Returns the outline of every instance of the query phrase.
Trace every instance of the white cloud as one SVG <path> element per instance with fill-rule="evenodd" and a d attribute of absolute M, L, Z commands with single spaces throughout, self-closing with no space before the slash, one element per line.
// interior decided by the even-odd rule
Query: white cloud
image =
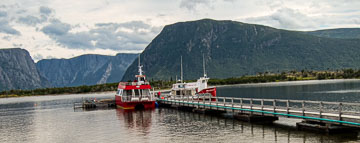
<path fill-rule="evenodd" d="M 43 27 L 41 31 L 42 31 L 52 39 L 63 46 L 70 49 L 106 49 L 119 50 L 138 51 L 144 49 L 149 42 L 154 36 L 160 32 L 158 28 L 152 26 L 142 21 L 133 21 L 121 23 L 101 23 L 95 24 L 95 27 L 91 28 L 87 31 L 74 32 L 70 32 L 73 27 L 69 24 L 64 23 L 57 20 L 53 20 L 50 24 Z"/>
<path fill-rule="evenodd" d="M 180 4 L 180 8 L 185 8 L 191 11 L 196 10 L 196 8 L 200 6 L 211 7 L 210 2 L 211 4 L 211 0 L 181 0 Z"/>

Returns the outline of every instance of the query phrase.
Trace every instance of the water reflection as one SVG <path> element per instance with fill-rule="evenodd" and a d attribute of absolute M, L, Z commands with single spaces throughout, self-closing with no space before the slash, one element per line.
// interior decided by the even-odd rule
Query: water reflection
<path fill-rule="evenodd" d="M 52 96 L 32 97 L 0 99 L 0 142 L 161 142 L 245 142 L 301 142 L 359 142 L 357 134 L 329 135 L 298 131 L 292 125 L 292 119 L 281 118 L 282 123 L 277 123 L 274 125 L 268 125 L 252 124 L 231 119 L 229 115 L 221 116 L 211 116 L 189 112 L 181 111 L 169 108 L 159 108 L 154 110 L 136 111 L 127 111 L 120 109 L 101 110 L 74 112 L 73 107 L 73 102 L 80 102 L 83 98 L 94 97 L 95 95 L 66 95 L 62 96 Z M 338 85 L 332 85 L 333 83 L 317 85 L 294 85 L 286 87 L 288 85 L 265 87 L 260 86 L 236 87 L 219 88 L 218 95 L 224 95 L 241 97 L 262 98 L 284 98 L 304 100 L 309 99 L 321 99 L 347 101 L 358 101 L 359 97 L 358 93 L 341 91 L 343 90 L 358 90 L 355 88 L 360 87 L 360 81 L 349 83 L 335 83 Z M 113 94 L 104 94 L 102 95 L 96 95 L 96 98 L 114 98 Z M 320 91 L 339 91 L 341 92 L 322 92 Z M 230 94 L 223 94 L 226 92 Z"/>
<path fill-rule="evenodd" d="M 210 141 L 211 142 L 217 141 L 224 142 L 322 142 L 339 142 L 354 141 L 358 140 L 357 133 L 353 134 L 347 134 L 329 135 L 318 133 L 305 132 L 296 130 L 295 126 L 280 125 L 276 124 L 275 125 L 261 124 L 252 124 L 247 122 L 243 122 L 223 117 L 211 116 L 189 112 L 166 108 L 160 108 L 158 113 L 160 117 L 160 121 L 165 128 L 168 136 L 176 140 L 185 136 L 187 141 L 197 140 L 201 139 L 202 142 Z"/>
<path fill-rule="evenodd" d="M 30 142 L 34 139 L 33 138 L 30 133 L 34 132 L 34 114 L 35 110 L 34 103 L 32 102 L 25 102 L 25 103 L 1 104 L 0 105 L 0 142 Z"/>
<path fill-rule="evenodd" d="M 152 121 L 152 115 L 155 110 L 138 110 L 140 111 L 134 110 L 130 110 L 116 109 L 116 114 L 119 120 L 125 123 L 125 125 L 128 129 L 132 129 L 140 131 L 146 134 L 148 134 L 151 127 Z"/>

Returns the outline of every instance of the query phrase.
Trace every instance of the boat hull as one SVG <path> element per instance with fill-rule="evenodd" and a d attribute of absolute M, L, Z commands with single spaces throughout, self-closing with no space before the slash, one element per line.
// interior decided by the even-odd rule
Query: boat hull
<path fill-rule="evenodd" d="M 122 101 L 121 96 L 115 96 L 115 100 L 117 107 L 117 108 L 126 109 L 151 109 L 155 108 L 155 101 L 138 101 L 124 102 Z"/>
<path fill-rule="evenodd" d="M 208 93 L 212 95 L 214 97 L 216 97 L 216 87 L 211 87 L 213 88 L 207 88 L 200 91 L 199 94 L 203 94 Z"/>
<path fill-rule="evenodd" d="M 207 88 L 200 91 L 199 94 L 204 94 L 208 93 L 212 95 L 212 97 L 216 97 L 216 87 L 211 87 L 213 88 Z M 211 98 L 211 101 L 216 101 L 216 99 L 215 98 Z"/>

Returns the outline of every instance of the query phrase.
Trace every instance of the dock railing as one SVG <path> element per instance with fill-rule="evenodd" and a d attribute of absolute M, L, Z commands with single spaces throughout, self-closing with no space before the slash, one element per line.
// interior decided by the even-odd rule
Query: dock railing
<path fill-rule="evenodd" d="M 225 97 L 214 97 L 209 94 L 207 95 L 188 96 L 186 95 L 164 95 L 162 99 L 158 99 L 159 103 L 173 104 L 177 105 L 186 106 L 216 110 L 221 110 L 225 111 L 246 113 L 263 115 L 265 114 L 274 116 L 278 116 L 292 118 L 299 118 L 311 120 L 315 120 L 325 122 L 329 122 L 339 124 L 345 124 L 349 125 L 360 126 L 360 103 L 335 102 L 321 101 L 292 100 L 276 99 L 267 99 L 247 98 Z"/>

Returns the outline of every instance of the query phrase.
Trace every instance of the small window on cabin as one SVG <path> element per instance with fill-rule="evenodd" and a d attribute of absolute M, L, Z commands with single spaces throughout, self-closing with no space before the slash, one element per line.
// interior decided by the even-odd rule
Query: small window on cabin
<path fill-rule="evenodd" d="M 132 90 L 126 90 L 125 94 L 126 93 L 125 95 L 127 95 L 131 96 L 132 94 Z"/>
<path fill-rule="evenodd" d="M 136 98 L 137 97 L 141 94 L 140 93 L 139 90 L 134 90 Z"/>
<path fill-rule="evenodd" d="M 205 80 L 202 80 L 202 83 L 205 83 Z"/>
<path fill-rule="evenodd" d="M 149 90 L 143 90 L 142 95 L 145 96 L 149 95 Z"/>

